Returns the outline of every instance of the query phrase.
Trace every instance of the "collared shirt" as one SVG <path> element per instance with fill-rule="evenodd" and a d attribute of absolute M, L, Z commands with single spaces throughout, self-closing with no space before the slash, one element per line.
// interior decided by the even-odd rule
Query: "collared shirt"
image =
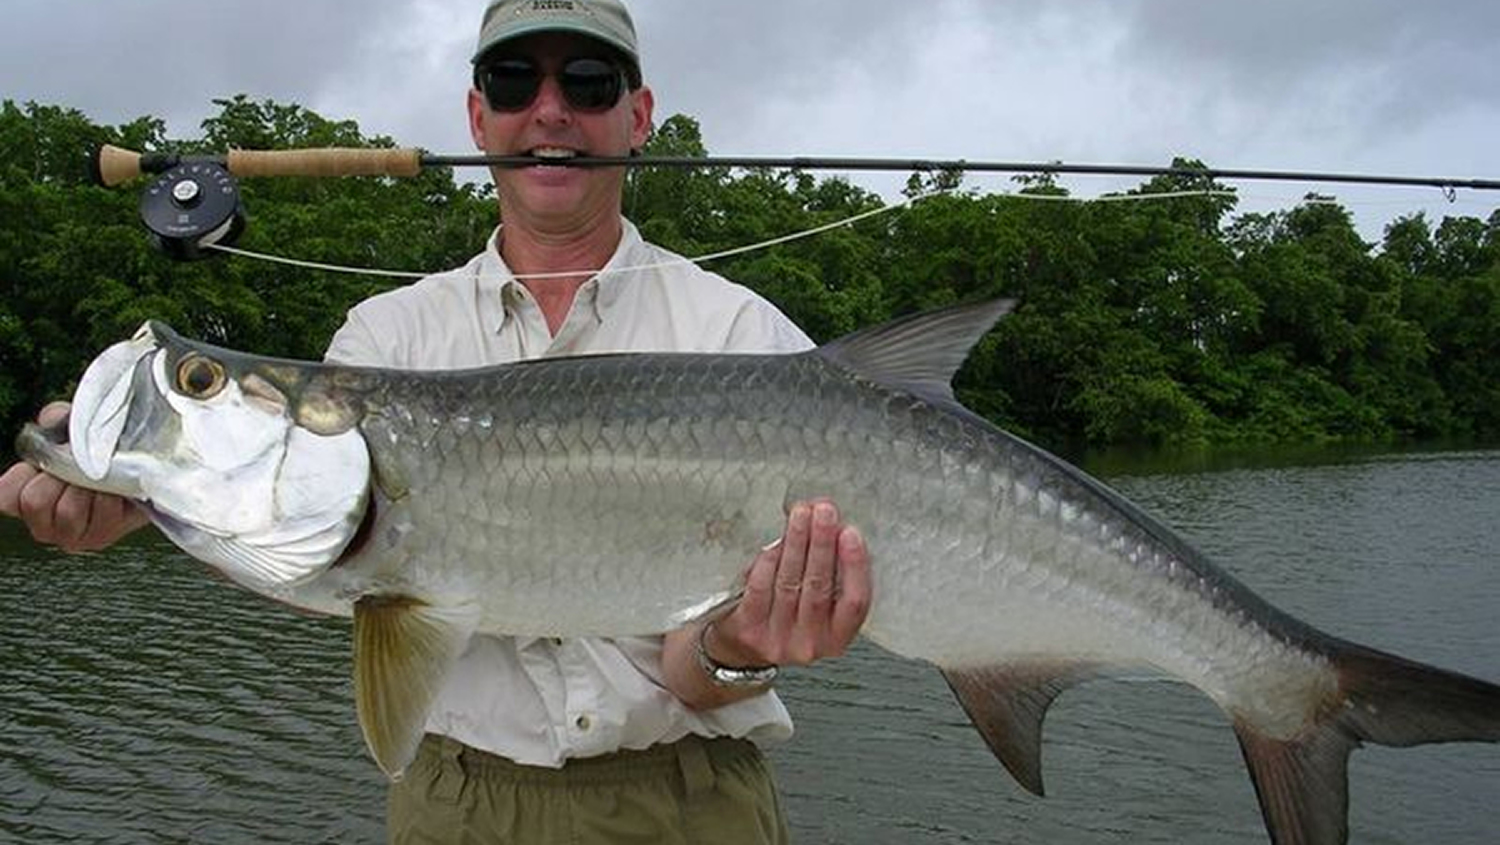
<path fill-rule="evenodd" d="M 485 251 L 460 268 L 372 298 L 354 307 L 328 347 L 328 361 L 408 369 L 462 368 L 548 356 L 636 351 L 789 352 L 810 348 L 812 342 L 793 323 L 758 295 L 642 240 L 636 228 L 626 220 L 621 241 L 606 267 L 582 285 L 563 325 L 553 337 L 537 302 L 499 257 L 497 228 Z M 698 712 L 683 705 L 665 686 L 661 665 L 662 637 L 564 640 L 476 635 L 445 683 L 427 723 L 427 730 L 524 764 L 557 767 L 567 760 L 674 741 L 689 733 L 778 742 L 791 736 L 791 718 L 773 691 L 712 710 Z"/>

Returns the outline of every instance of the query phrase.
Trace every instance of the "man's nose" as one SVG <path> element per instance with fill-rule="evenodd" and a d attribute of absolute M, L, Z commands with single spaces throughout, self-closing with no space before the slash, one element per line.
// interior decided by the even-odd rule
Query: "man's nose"
<path fill-rule="evenodd" d="M 548 73 L 541 81 L 536 100 L 533 106 L 537 120 L 545 122 L 554 122 L 571 120 L 574 111 L 567 101 L 557 77 Z"/>

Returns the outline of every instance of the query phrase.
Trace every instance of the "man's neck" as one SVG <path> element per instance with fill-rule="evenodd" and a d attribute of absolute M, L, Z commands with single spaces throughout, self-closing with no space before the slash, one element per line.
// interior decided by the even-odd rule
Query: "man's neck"
<path fill-rule="evenodd" d="M 623 236 L 623 225 L 617 215 L 612 221 L 586 229 L 576 234 L 554 235 L 519 226 L 503 226 L 499 241 L 499 251 L 507 266 L 533 296 L 545 316 L 551 334 L 556 335 L 565 320 L 580 287 L 611 259 Z"/>

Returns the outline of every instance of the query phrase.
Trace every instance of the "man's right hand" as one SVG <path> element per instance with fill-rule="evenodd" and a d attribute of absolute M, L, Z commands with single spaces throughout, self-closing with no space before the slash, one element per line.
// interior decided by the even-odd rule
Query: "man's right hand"
<path fill-rule="evenodd" d="M 69 552 L 94 551 L 108 547 L 127 534 L 147 524 L 148 520 L 144 512 L 127 499 L 70 485 L 23 462 L 17 462 L 0 477 L 0 512 L 21 519 L 35 540 L 41 543 L 58 546 Z M 37 418 L 40 426 L 58 425 L 68 414 L 69 403 L 55 402 L 43 408 Z"/>

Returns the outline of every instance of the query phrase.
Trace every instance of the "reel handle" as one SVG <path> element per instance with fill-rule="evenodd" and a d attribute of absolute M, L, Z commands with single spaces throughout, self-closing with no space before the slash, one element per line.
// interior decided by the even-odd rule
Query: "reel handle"
<path fill-rule="evenodd" d="M 94 169 L 99 184 L 111 188 L 145 174 L 162 173 L 186 161 L 205 161 L 222 162 L 233 176 L 306 176 L 323 177 L 346 176 L 378 176 L 407 177 L 416 176 L 422 169 L 421 153 L 418 149 L 332 148 L 268 151 L 231 150 L 225 159 L 187 157 L 158 153 L 143 154 L 111 145 L 103 145 L 95 156 Z"/>

